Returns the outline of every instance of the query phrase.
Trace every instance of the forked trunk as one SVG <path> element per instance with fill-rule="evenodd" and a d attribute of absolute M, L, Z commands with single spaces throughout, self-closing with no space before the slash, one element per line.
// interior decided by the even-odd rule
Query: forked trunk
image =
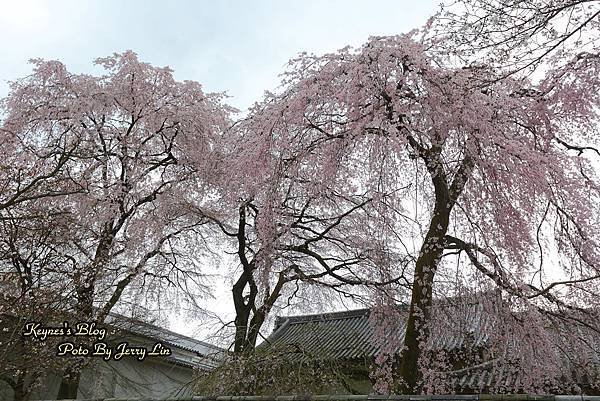
<path fill-rule="evenodd" d="M 422 385 L 421 381 L 422 375 L 419 363 L 429 336 L 429 322 L 431 314 L 432 292 L 436 271 L 444 250 L 444 239 L 448 229 L 451 210 L 463 188 L 472 170 L 473 164 L 470 158 L 465 158 L 457 172 L 451 186 L 449 186 L 440 156 L 441 149 L 425 150 L 413 140 L 411 140 L 412 147 L 418 150 L 425 163 L 432 180 L 435 192 L 435 203 L 429 227 L 418 256 L 415 267 L 410 307 L 402 351 L 396 364 L 394 388 L 396 392 L 413 394 L 420 393 Z"/>

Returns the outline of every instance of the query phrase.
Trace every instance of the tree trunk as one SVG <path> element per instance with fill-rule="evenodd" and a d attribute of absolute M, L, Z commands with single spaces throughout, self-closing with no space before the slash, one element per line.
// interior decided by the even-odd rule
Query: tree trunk
<path fill-rule="evenodd" d="M 257 288 L 252 279 L 252 274 L 253 266 L 249 264 L 247 265 L 251 267 L 245 268 L 237 282 L 234 285 L 232 289 L 232 293 L 236 314 L 235 321 L 235 329 L 234 352 L 239 353 L 244 352 L 246 348 L 248 328 L 248 324 L 250 317 L 250 313 L 253 307 L 255 307 L 255 300 L 257 292 Z M 246 298 L 244 295 L 244 288 L 249 284 L 250 292 Z"/>
<path fill-rule="evenodd" d="M 68 399 L 76 399 L 78 391 L 81 374 L 81 370 L 75 370 L 71 368 L 67 368 L 63 375 L 57 397 L 57 400 Z"/>
<path fill-rule="evenodd" d="M 21 373 L 19 373 L 17 379 L 12 387 L 14 392 L 14 401 L 25 401 L 27 400 L 29 395 L 25 388 L 25 383 L 24 378 L 25 374 Z"/>
<path fill-rule="evenodd" d="M 445 246 L 445 238 L 449 225 L 450 213 L 473 171 L 474 163 L 470 156 L 465 156 L 455 173 L 453 181 L 449 187 L 447 178 L 440 155 L 442 149 L 436 146 L 427 151 L 412 138 L 408 138 L 411 146 L 419 152 L 420 157 L 424 160 L 434 186 L 435 194 L 434 208 L 428 231 L 416 261 L 409 313 L 402 352 L 400 356 L 400 360 L 396 362 L 394 389 L 398 392 L 415 394 L 421 392 L 422 384 L 422 374 L 419 363 L 429 336 L 429 322 L 431 314 L 432 296 L 432 290 L 437 267 L 442 257 Z"/>
<path fill-rule="evenodd" d="M 264 322 L 266 316 L 264 311 L 262 307 L 257 310 L 257 311 L 252 318 L 249 326 L 247 340 L 246 338 L 245 351 L 247 352 L 255 349 L 257 340 L 259 333 L 261 327 Z"/>
<path fill-rule="evenodd" d="M 26 401 L 28 398 L 22 387 L 18 386 L 15 388 L 13 388 L 14 394 L 14 401 Z"/>
<path fill-rule="evenodd" d="M 86 361 L 78 363 L 72 366 L 67 367 L 64 372 L 62 377 L 57 399 L 76 399 L 80 380 L 82 367 L 89 362 L 89 358 Z M 85 280 L 77 284 L 76 289 L 78 300 L 76 307 L 78 317 L 83 321 L 92 322 L 93 310 L 94 287 Z"/>
<path fill-rule="evenodd" d="M 416 261 L 409 312 L 403 346 L 399 361 L 395 362 L 397 366 L 396 375 L 397 381 L 394 385 L 395 391 L 406 394 L 415 394 L 420 392 L 422 384 L 421 379 L 422 373 L 419 366 L 419 361 L 421 357 L 429 335 L 429 321 L 431 313 L 432 295 L 432 289 L 436 271 L 444 249 L 444 238 L 448 229 L 450 213 L 455 200 L 450 196 L 457 188 L 453 185 L 450 189 L 439 153 L 440 149 L 433 151 L 421 150 L 421 156 L 425 162 L 435 190 L 435 200 L 433 213 L 428 230 Z M 421 149 L 418 145 L 414 145 L 417 149 Z"/>
<path fill-rule="evenodd" d="M 398 375 L 401 380 L 396 387 L 399 392 L 405 394 L 414 394 L 420 392 L 420 386 L 421 372 L 419 368 L 419 360 L 423 352 L 429 333 L 428 323 L 431 315 L 432 289 L 436 270 L 443 251 L 443 239 L 447 228 L 448 214 L 444 213 L 440 218 L 433 218 L 426 239 L 422 245 L 420 255 L 416 263 L 409 313 L 402 352 L 400 356 Z M 446 220 L 446 225 L 439 224 L 441 220 Z"/>

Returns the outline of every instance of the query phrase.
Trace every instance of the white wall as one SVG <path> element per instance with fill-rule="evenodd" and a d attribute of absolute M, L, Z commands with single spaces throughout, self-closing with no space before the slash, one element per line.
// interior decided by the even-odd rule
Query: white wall
<path fill-rule="evenodd" d="M 132 359 L 125 359 L 107 362 L 100 360 L 95 360 L 84 369 L 81 379 L 77 399 L 118 397 L 119 398 L 135 398 L 139 397 L 152 398 L 162 398 L 190 395 L 190 384 L 193 372 L 191 368 L 148 358 L 142 362 Z M 30 400 L 55 400 L 58 393 L 61 377 L 49 372 L 47 376 L 42 379 L 42 383 L 31 395 Z M 14 396 L 12 389 L 5 382 L 0 382 L 0 401 L 14 401 Z"/>

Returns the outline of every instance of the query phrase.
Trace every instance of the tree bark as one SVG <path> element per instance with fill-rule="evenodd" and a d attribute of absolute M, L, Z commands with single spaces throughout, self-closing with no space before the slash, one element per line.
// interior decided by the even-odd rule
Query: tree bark
<path fill-rule="evenodd" d="M 21 373 L 19 373 L 17 379 L 12 386 L 14 393 L 14 401 L 26 401 L 28 398 L 29 394 L 25 387 L 25 383 L 24 378 L 25 374 Z"/>
<path fill-rule="evenodd" d="M 57 396 L 57 400 L 68 399 L 76 399 L 78 391 L 81 375 L 81 371 L 68 368 L 63 375 Z"/>
<path fill-rule="evenodd" d="M 416 263 L 408 318 L 403 347 L 400 357 L 398 375 L 402 381 L 397 386 L 400 393 L 415 393 L 419 392 L 421 374 L 418 362 L 423 352 L 426 341 L 429 335 L 428 323 L 430 318 L 430 310 L 432 302 L 432 289 L 436 270 L 444 249 L 444 237 L 448 228 L 450 211 L 447 206 L 447 190 L 445 196 L 438 197 L 436 185 L 436 205 L 431 222 Z"/>
<path fill-rule="evenodd" d="M 419 361 L 424 351 L 429 335 L 429 322 L 431 314 L 432 292 L 436 271 L 445 249 L 445 238 L 449 225 L 450 214 L 455 203 L 462 192 L 474 168 L 474 163 L 471 157 L 467 155 L 462 161 L 456 171 L 451 186 L 448 181 L 441 157 L 441 148 L 436 145 L 427 150 L 413 138 L 409 136 L 409 143 L 424 162 L 433 183 L 435 196 L 434 209 L 428 230 L 416 261 L 410 305 L 402 351 L 396 363 L 396 382 L 393 387 L 397 392 L 405 394 L 415 394 L 421 392 L 422 382 L 422 373 L 419 365 Z"/>
<path fill-rule="evenodd" d="M 232 288 L 232 292 L 236 316 L 234 321 L 235 325 L 234 353 L 239 353 L 244 352 L 246 349 L 248 325 L 251 310 L 254 305 L 257 290 L 255 285 L 251 285 L 251 271 L 247 272 L 246 269 Z M 250 292 L 246 300 L 243 292 L 247 284 L 250 284 Z"/>
<path fill-rule="evenodd" d="M 249 349 L 254 350 L 260 330 L 264 322 L 278 298 L 286 281 L 285 273 L 287 273 L 283 271 L 278 274 L 278 280 L 272 292 L 268 290 L 262 305 L 256 310 L 250 322 L 246 344 L 246 348 Z"/>

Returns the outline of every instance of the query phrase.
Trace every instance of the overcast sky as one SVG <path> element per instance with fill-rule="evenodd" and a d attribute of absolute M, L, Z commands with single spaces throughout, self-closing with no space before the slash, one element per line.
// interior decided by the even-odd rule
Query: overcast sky
<path fill-rule="evenodd" d="M 0 94 L 4 98 L 8 90 L 6 82 L 29 74 L 31 57 L 62 60 L 72 72 L 91 72 L 93 59 L 130 49 L 138 53 L 140 59 L 157 66 L 168 66 L 175 70 L 175 78 L 200 81 L 207 91 L 227 91 L 234 106 L 244 109 L 260 98 L 264 90 L 273 88 L 287 61 L 301 51 L 320 53 L 334 51 L 347 45 L 360 46 L 370 35 L 393 35 L 408 31 L 423 24 L 438 7 L 439 0 L 389 0 L 353 1 L 349 0 L 253 1 L 171 1 L 137 0 L 0 0 Z"/>
<path fill-rule="evenodd" d="M 259 100 L 265 90 L 275 87 L 287 61 L 303 50 L 319 54 L 334 51 L 347 45 L 360 46 L 369 36 L 400 34 L 421 26 L 438 8 L 439 0 L 387 0 L 353 1 L 349 0 L 235 1 L 74 0 L 0 0 L 0 98 L 8 94 L 8 81 L 28 75 L 31 70 L 28 60 L 32 58 L 56 59 L 65 63 L 72 73 L 94 72 L 93 62 L 95 58 L 130 49 L 136 52 L 141 60 L 157 66 L 170 66 L 179 80 L 194 80 L 203 84 L 206 91 L 225 91 L 231 96 L 229 103 L 242 110 Z M 229 290 L 226 286 L 217 286 L 217 301 L 208 302 L 207 307 L 232 312 Z M 172 319 L 172 329 L 190 335 L 199 329 L 203 332 L 202 325 L 193 325 L 181 319 Z"/>

